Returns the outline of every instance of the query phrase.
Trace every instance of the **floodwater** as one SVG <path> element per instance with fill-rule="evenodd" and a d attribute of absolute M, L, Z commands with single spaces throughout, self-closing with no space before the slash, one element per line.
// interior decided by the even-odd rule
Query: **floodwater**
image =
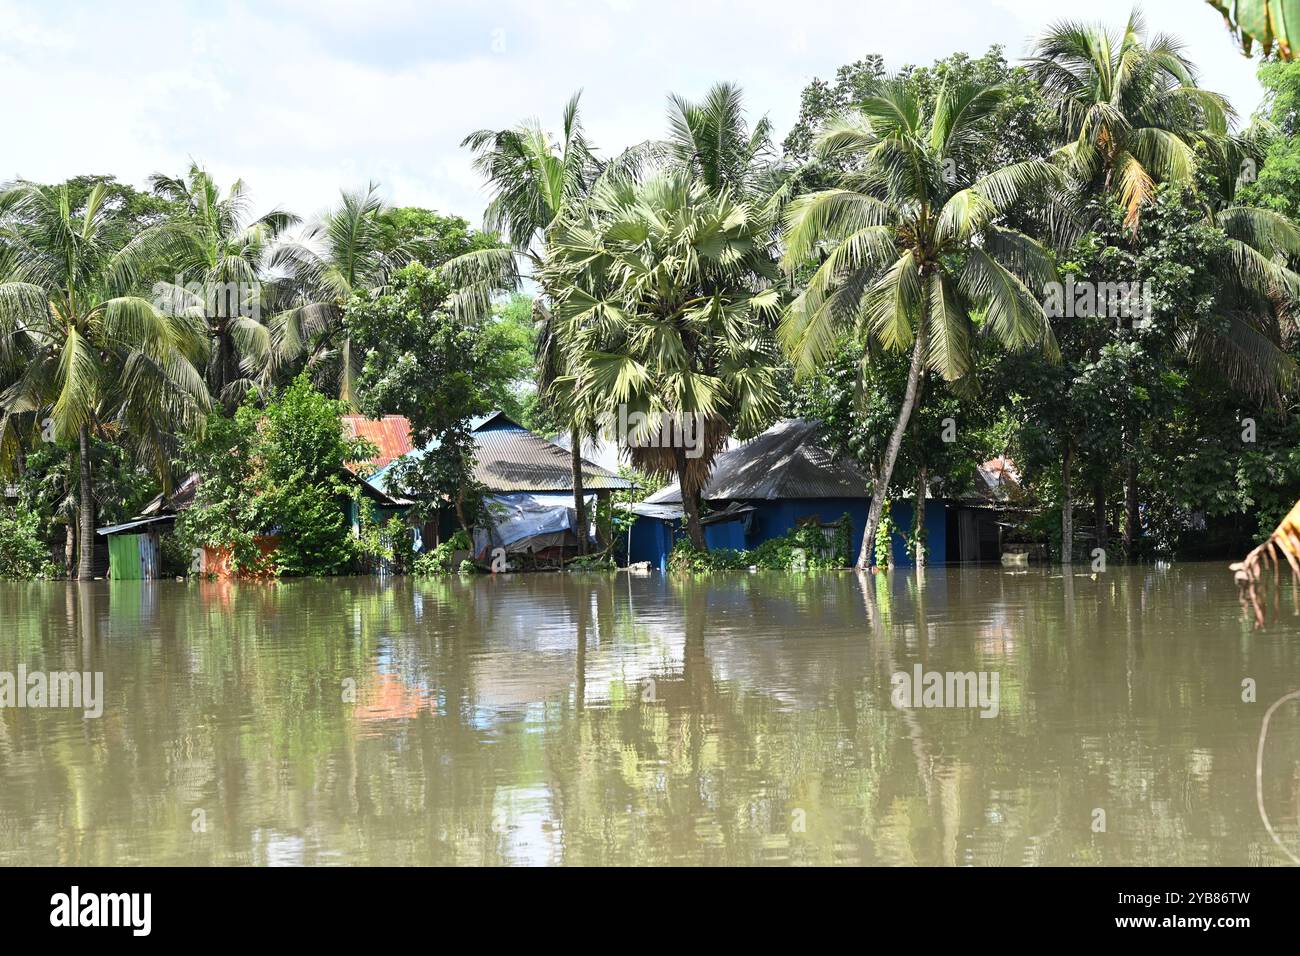
<path fill-rule="evenodd" d="M 1256 800 L 1256 753 L 1265 710 L 1300 685 L 1300 622 L 1285 605 L 1276 625 L 1257 633 L 1241 617 L 1230 572 L 1220 563 L 1062 575 L 1059 569 L 936 569 L 885 576 L 737 574 L 700 579 L 544 574 L 438 580 L 339 579 L 271 584 L 102 582 L 91 585 L 0 582 L 0 672 L 102 671 L 102 717 L 69 708 L 0 709 L 0 864 L 508 864 L 1277 865 L 1288 861 L 1263 824 Z M 1265 810 L 1282 844 L 1299 856 L 1300 704 L 1278 706 L 1263 750 Z M 895 672 L 912 678 L 921 673 L 971 672 L 997 678 L 996 706 L 895 706 Z"/>

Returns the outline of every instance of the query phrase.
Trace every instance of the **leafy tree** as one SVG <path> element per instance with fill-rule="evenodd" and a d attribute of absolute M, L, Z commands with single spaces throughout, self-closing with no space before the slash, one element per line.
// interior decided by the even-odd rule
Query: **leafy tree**
<path fill-rule="evenodd" d="M 39 532 L 39 518 L 34 512 L 20 512 L 8 507 L 0 506 L 0 580 L 20 580 L 52 575 L 54 571 L 47 548 Z"/>
<path fill-rule="evenodd" d="M 970 159 L 974 171 L 981 174 L 1021 160 L 1048 155 L 1053 145 L 1052 128 L 1041 89 L 1026 67 L 1014 67 L 1007 63 L 1002 47 L 996 45 L 976 59 L 959 52 L 927 66 L 905 65 L 896 76 L 909 86 L 924 110 L 932 112 L 943 87 L 954 84 L 970 84 L 982 87 L 1002 87 L 1005 91 L 998 118 L 999 136 L 988 138 L 979 145 L 984 155 L 973 154 Z M 799 115 L 784 143 L 786 159 L 801 165 L 810 164 L 800 172 L 800 186 L 830 186 L 832 175 L 849 157 L 837 157 L 834 168 L 828 168 L 825 158 L 813 156 L 816 137 L 833 121 L 847 113 L 872 94 L 887 75 L 882 57 L 872 54 L 854 63 L 839 67 L 834 83 L 815 79 L 803 89 Z"/>
<path fill-rule="evenodd" d="M 906 83 L 892 79 L 863 101 L 861 113 L 833 124 L 817 142 L 820 155 L 853 161 L 837 187 L 799 197 L 788 209 L 785 266 L 791 273 L 822 254 L 808 287 L 791 303 L 782 323 L 782 337 L 800 372 L 806 374 L 831 352 L 844 328 L 856 326 L 888 350 L 911 349 L 911 361 L 902 405 L 877 468 L 867 525 L 857 565 L 867 567 L 898 454 L 915 404 L 923 370 L 927 366 L 953 382 L 971 373 L 971 344 L 977 327 L 972 312 L 980 314 L 979 328 L 1009 348 L 1039 347 L 1054 358 L 1055 341 L 1035 292 L 1056 274 L 1046 249 L 1028 235 L 999 224 L 1000 217 L 1032 189 L 1054 185 L 1059 174 L 1043 160 L 1030 159 L 976 177 L 970 165 L 985 138 L 997 135 L 995 121 L 1006 90 L 959 84 L 945 89 L 929 114 Z"/>
<path fill-rule="evenodd" d="M 838 67 L 833 83 L 815 77 L 801 92 L 800 110 L 795 123 L 783 143 L 786 158 L 802 164 L 812 159 L 816 139 L 824 130 L 828 122 L 855 109 L 857 105 L 873 93 L 881 80 L 887 76 L 883 58 L 877 54 L 871 54 L 863 59 Z"/>
<path fill-rule="evenodd" d="M 498 303 L 491 318 L 482 325 L 483 342 L 480 351 L 484 366 L 480 381 L 488 406 L 501 410 L 531 429 L 553 433 L 557 426 L 546 419 L 539 404 L 536 386 L 536 367 L 537 331 L 533 319 L 533 298 L 521 293 L 515 293 Z"/>
<path fill-rule="evenodd" d="M 274 354 L 281 363 L 304 360 L 310 370 L 328 369 L 336 377 L 339 398 L 356 408 L 355 382 L 366 356 L 355 351 L 346 317 L 346 304 L 354 293 L 381 288 L 396 270 L 413 261 L 427 262 L 453 285 L 448 303 L 457 314 L 474 319 L 486 313 L 495 294 L 514 287 L 516 278 L 509 254 L 494 238 L 480 234 L 463 234 L 459 221 L 445 220 L 426 210 L 391 207 L 380 197 L 377 184 L 371 183 L 365 191 L 342 192 L 340 204 L 313 222 L 302 240 L 279 242 L 271 256 L 271 267 L 288 271 L 289 277 L 279 294 L 291 303 L 272 320 Z"/>
<path fill-rule="evenodd" d="M 1264 109 L 1272 135 L 1264 137 L 1265 145 L 1262 158 L 1244 167 L 1239 199 L 1243 204 L 1273 209 L 1293 219 L 1300 215 L 1300 126 L 1300 62 L 1264 62 L 1259 67 L 1258 78 L 1265 91 Z"/>
<path fill-rule="evenodd" d="M 348 570 L 358 556 L 345 505 L 357 492 L 345 478 L 345 463 L 369 457 L 375 449 L 368 442 L 347 438 L 341 421 L 346 406 L 317 392 L 305 375 L 300 375 L 276 398 L 260 408 L 253 391 L 231 417 L 215 412 L 201 429 L 190 433 L 181 459 L 201 477 L 194 504 L 179 515 L 176 530 L 186 545 L 229 549 L 233 567 L 240 572 L 297 575 L 335 574 Z M 272 534 L 279 539 L 274 552 L 264 559 L 257 538 Z"/>
<path fill-rule="evenodd" d="M 413 259 L 431 269 L 436 269 L 450 261 L 474 252 L 500 248 L 501 244 L 495 233 L 472 229 L 466 220 L 458 216 L 444 216 L 432 210 L 416 207 L 388 207 L 379 216 L 379 245 L 382 252 L 397 258 L 408 251 Z"/>
<path fill-rule="evenodd" d="M 485 326 L 461 321 L 449 306 L 450 287 L 440 275 L 415 262 L 395 274 L 390 284 L 382 290 L 360 290 L 348 305 L 350 329 L 367 357 L 358 381 L 362 412 L 377 417 L 383 413 L 402 414 L 410 420 L 414 445 L 422 450 L 434 446 L 437 452 L 414 456 L 399 463 L 392 474 L 392 487 L 416 498 L 426 516 L 447 501 L 453 502 L 462 527 L 469 527 L 480 516 L 482 491 L 473 478 L 474 442 L 469 419 L 491 409 L 491 383 L 501 369 L 500 336 L 485 334 Z"/>

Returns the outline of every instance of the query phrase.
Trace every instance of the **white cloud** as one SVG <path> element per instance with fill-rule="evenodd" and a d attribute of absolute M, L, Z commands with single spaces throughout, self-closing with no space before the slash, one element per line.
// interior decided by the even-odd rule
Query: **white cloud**
<path fill-rule="evenodd" d="M 1070 14 L 1120 24 L 1129 12 L 1129 0 L 1094 0 L 1073 10 L 1038 0 L 939 0 L 930 4 L 920 30 L 915 6 L 893 2 L 818 0 L 743 3 L 676 0 L 450 3 L 387 0 L 362 5 L 340 0 L 287 0 L 254 6 L 234 2 L 177 4 L 135 18 L 92 6 L 48 4 L 38 11 L 0 0 L 0 76 L 10 128 L 19 130 L 0 155 L 0 180 L 17 174 L 47 182 L 86 172 L 112 173 L 139 186 L 152 171 L 181 171 L 191 158 L 203 161 L 224 181 L 242 176 L 264 206 L 279 205 L 310 216 L 330 203 L 339 189 L 378 180 L 392 201 L 430 206 L 477 221 L 486 197 L 459 142 L 473 128 L 506 126 L 531 115 L 553 124 L 568 94 L 582 87 L 588 132 L 609 152 L 662 133 L 666 93 L 700 96 L 717 79 L 741 82 L 752 111 L 770 116 L 781 136 L 794 119 L 803 84 L 871 52 L 882 53 L 891 67 L 930 61 L 960 49 L 977 55 L 996 42 L 1017 58 L 1048 22 Z M 1260 95 L 1252 64 L 1238 54 L 1212 9 L 1180 0 L 1145 3 L 1150 28 L 1181 34 L 1207 85 L 1229 95 L 1244 115 L 1254 110 Z"/>

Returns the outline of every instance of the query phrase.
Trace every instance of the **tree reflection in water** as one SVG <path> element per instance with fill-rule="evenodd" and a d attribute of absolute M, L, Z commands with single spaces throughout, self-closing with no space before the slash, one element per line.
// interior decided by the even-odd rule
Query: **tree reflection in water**
<path fill-rule="evenodd" d="M 103 670 L 107 696 L 101 720 L 57 710 L 0 710 L 0 863 L 526 863 L 1243 864 L 1284 862 L 1255 812 L 1253 749 L 1263 709 L 1240 701 L 1241 677 L 1254 676 L 1265 704 L 1300 684 L 1300 646 L 1293 621 L 1253 634 L 1217 565 L 1062 576 L 1060 570 L 928 569 L 924 576 L 740 574 L 686 580 L 574 574 L 409 580 L 338 579 L 273 584 L 130 582 L 0 584 L 0 670 Z M 968 709 L 894 709 L 889 677 L 918 663 L 928 670 L 998 671 L 1002 698 L 995 720 Z M 1296 846 L 1295 774 L 1300 746 L 1293 713 L 1279 711 L 1270 731 L 1265 797 L 1278 835 Z M 1107 833 L 1091 832 L 1093 808 L 1106 809 Z M 194 832 L 194 810 L 204 810 L 206 832 Z"/>

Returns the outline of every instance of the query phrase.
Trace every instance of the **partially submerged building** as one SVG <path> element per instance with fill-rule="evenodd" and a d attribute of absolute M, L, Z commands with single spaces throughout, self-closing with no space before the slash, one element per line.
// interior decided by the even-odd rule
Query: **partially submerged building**
<path fill-rule="evenodd" d="M 717 457 L 702 496 L 706 509 L 701 522 L 709 548 L 750 549 L 810 522 L 826 527 L 848 516 L 855 553 L 864 532 L 871 499 L 871 476 L 854 460 L 833 454 L 819 438 L 820 422 L 791 418 Z M 951 495 L 927 493 L 924 508 L 927 562 L 998 562 L 1005 551 L 1023 547 L 1007 544 L 1008 533 L 1032 513 L 1015 462 L 1003 455 L 977 467 L 973 487 Z M 630 560 L 662 567 L 676 542 L 686 537 L 681 494 L 675 482 L 630 508 L 637 517 L 630 535 Z M 907 495 L 890 500 L 892 559 L 897 566 L 913 563 L 906 543 L 913 527 L 914 497 Z"/>
<path fill-rule="evenodd" d="M 97 534 L 108 541 L 108 576 L 114 580 L 155 579 L 161 575 L 161 535 L 173 528 L 179 515 L 193 505 L 201 479 L 197 473 L 191 473 L 173 492 L 156 496 L 130 521 L 97 529 Z M 337 504 L 348 513 L 355 534 L 359 529 L 357 501 L 365 502 L 379 518 L 404 514 L 412 502 L 388 494 L 371 485 L 350 469 L 343 469 L 343 478 L 358 490 L 357 498 L 341 495 Z M 231 574 L 229 552 L 224 548 L 205 547 L 197 557 L 198 564 L 195 570 L 224 577 Z M 259 544 L 265 551 L 273 550 L 279 539 L 274 528 L 260 537 Z"/>
<path fill-rule="evenodd" d="M 541 561 L 560 560 L 577 552 L 579 533 L 590 535 L 591 530 L 577 527 L 570 451 L 529 430 L 499 410 L 470 424 L 475 443 L 474 479 L 488 491 L 488 510 L 494 517 L 489 527 L 475 528 L 475 556 L 485 560 L 492 548 L 503 547 L 507 553 L 529 555 Z M 596 505 L 617 491 L 633 488 L 632 482 L 584 458 L 581 467 L 589 521 Z M 408 491 L 395 484 L 401 461 L 421 458 L 437 452 L 436 443 L 395 458 L 369 478 L 372 485 L 387 492 L 405 495 Z M 445 527 L 439 528 L 439 537 L 449 532 L 454 522 L 449 508 Z M 428 529 L 422 536 L 424 548 L 434 544 Z"/>
<path fill-rule="evenodd" d="M 854 460 L 833 454 L 819 438 L 820 423 L 803 419 L 785 419 L 751 440 L 717 456 L 702 496 L 708 510 L 703 520 L 706 543 L 712 548 L 752 549 L 765 541 L 784 536 L 798 526 L 814 523 L 829 527 L 848 516 L 852 540 L 855 549 L 865 530 L 870 502 L 871 477 Z M 631 533 L 630 560 L 662 567 L 675 542 L 685 536 L 681 492 L 674 482 L 631 509 L 638 516 Z M 946 560 L 945 506 L 940 501 L 926 500 L 925 514 L 930 560 L 941 563 Z M 912 502 L 905 499 L 892 502 L 891 517 L 897 527 L 911 529 Z M 902 564 L 910 561 L 903 536 L 894 536 L 894 562 Z"/>

